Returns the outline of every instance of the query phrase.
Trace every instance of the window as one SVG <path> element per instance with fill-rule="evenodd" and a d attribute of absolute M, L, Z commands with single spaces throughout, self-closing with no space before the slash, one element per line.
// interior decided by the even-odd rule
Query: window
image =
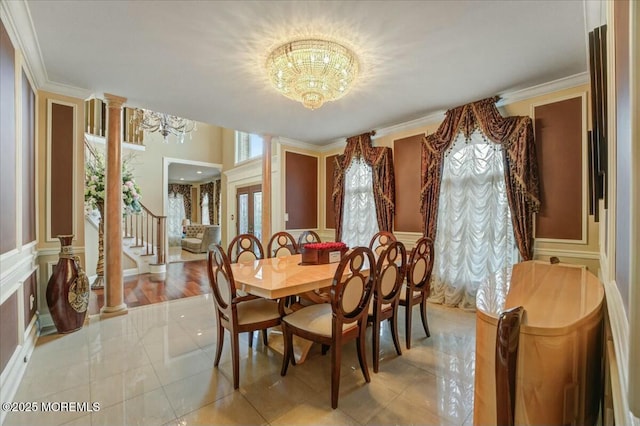
<path fill-rule="evenodd" d="M 353 158 L 351 163 L 345 174 L 345 185 L 343 215 L 343 226 L 341 240 L 350 247 L 364 246 L 368 246 L 369 242 L 373 235 L 379 231 L 376 215 L 376 209 L 373 191 L 373 182 L 372 167 L 367 164 L 363 158 Z"/>
<path fill-rule="evenodd" d="M 209 198 L 208 194 L 205 193 L 202 199 L 201 212 L 202 224 L 205 225 L 209 225 L 210 223 L 209 210 Z"/>
<path fill-rule="evenodd" d="M 481 132 L 475 131 L 467 141 L 461 131 L 444 160 L 438 212 L 438 223 L 435 242 L 435 260 L 430 301 L 468 309 L 475 309 L 475 302 L 478 286 L 491 275 L 517 262 L 518 256 L 505 184 L 503 151 L 499 145 L 487 141 Z"/>
<path fill-rule="evenodd" d="M 263 144 L 263 140 L 262 136 L 250 133 L 236 131 L 235 156 L 235 164 L 258 157 L 262 156 Z"/>
<path fill-rule="evenodd" d="M 184 204 L 184 198 L 182 194 L 177 194 L 173 192 L 169 194 L 168 201 L 167 230 L 169 242 L 169 246 L 180 246 L 182 235 L 182 221 L 186 216 Z"/>

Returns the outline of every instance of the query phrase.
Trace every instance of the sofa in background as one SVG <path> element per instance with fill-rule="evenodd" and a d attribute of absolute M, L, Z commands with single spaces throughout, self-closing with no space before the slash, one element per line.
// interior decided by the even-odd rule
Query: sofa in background
<path fill-rule="evenodd" d="M 219 244 L 221 239 L 220 226 L 218 225 L 200 225 L 195 224 L 186 226 L 186 236 L 181 241 L 182 249 L 195 253 L 203 253 L 207 252 L 209 245 L 213 243 Z"/>

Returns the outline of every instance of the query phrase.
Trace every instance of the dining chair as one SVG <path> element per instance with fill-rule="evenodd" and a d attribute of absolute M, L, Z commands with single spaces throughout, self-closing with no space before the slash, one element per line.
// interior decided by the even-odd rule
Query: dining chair
<path fill-rule="evenodd" d="M 369 248 L 378 256 L 388 247 L 391 242 L 397 241 L 397 240 L 393 233 L 386 231 L 379 231 L 373 236 L 369 244 Z"/>
<path fill-rule="evenodd" d="M 434 262 L 434 247 L 433 240 L 427 237 L 423 237 L 417 241 L 416 245 L 411 252 L 409 261 L 406 268 L 406 281 L 400 294 L 399 305 L 406 307 L 405 316 L 405 324 L 406 346 L 410 350 L 411 340 L 412 314 L 413 307 L 419 305 L 422 323 L 427 337 L 430 337 L 427 318 L 427 299 L 430 293 L 430 280 Z"/>
<path fill-rule="evenodd" d="M 218 367 L 221 356 L 224 340 L 224 329 L 228 330 L 231 336 L 231 350 L 233 369 L 233 378 L 234 390 L 239 388 L 239 334 L 245 332 L 251 332 L 262 329 L 265 334 L 268 328 L 280 325 L 281 319 L 285 312 L 282 304 L 277 302 L 252 295 L 237 296 L 235 283 L 229 260 L 221 246 L 217 245 L 211 245 L 208 252 L 208 258 L 207 269 L 215 307 L 218 330 L 214 366 Z"/>
<path fill-rule="evenodd" d="M 298 250 L 301 250 L 303 245 L 309 243 L 317 243 L 322 242 L 318 234 L 312 230 L 308 230 L 303 232 L 299 235 L 297 245 L 298 243 Z"/>
<path fill-rule="evenodd" d="M 279 257 L 292 255 L 298 252 L 297 244 L 293 236 L 286 232 L 282 231 L 274 234 L 271 238 L 268 243 L 267 253 L 267 257 Z"/>
<path fill-rule="evenodd" d="M 331 408 L 337 408 L 338 403 L 342 348 L 342 344 L 355 339 L 360 367 L 366 382 L 371 382 L 367 365 L 365 349 L 366 328 L 368 307 L 371 299 L 375 277 L 375 262 L 373 252 L 368 247 L 357 247 L 341 259 L 333 277 L 330 294 L 330 303 L 317 304 L 305 307 L 282 318 L 282 325 L 285 347 L 281 375 L 285 376 L 290 362 L 296 365 L 293 350 L 293 334 L 304 338 L 331 348 Z"/>
<path fill-rule="evenodd" d="M 233 239 L 229 245 L 227 252 L 231 263 L 259 260 L 264 258 L 264 251 L 260 240 L 252 234 L 240 234 Z M 249 332 L 249 347 L 253 347 L 253 332 Z M 264 329 L 262 335 L 264 344 L 267 345 L 267 331 Z M 238 291 L 242 297 L 247 294 L 243 291 Z"/>
<path fill-rule="evenodd" d="M 495 364 L 496 404 L 496 424 L 500 426 L 513 426 L 515 423 L 515 400 L 516 388 L 517 356 L 519 344 L 520 327 L 521 321 L 524 311 L 523 307 L 519 306 L 502 312 L 499 317 L 496 333 Z"/>
<path fill-rule="evenodd" d="M 396 241 L 391 241 L 379 256 L 377 261 L 373 295 L 368 311 L 368 319 L 372 324 L 373 371 L 377 374 L 379 366 L 380 329 L 383 320 L 388 320 L 394 345 L 398 355 L 402 355 L 398 337 L 397 316 L 400 296 L 405 276 L 406 260 L 406 250 L 403 243 Z"/>
<path fill-rule="evenodd" d="M 252 234 L 238 234 L 231 242 L 228 247 L 227 253 L 231 263 L 235 263 L 245 261 L 259 260 L 264 258 L 264 251 L 260 240 Z"/>

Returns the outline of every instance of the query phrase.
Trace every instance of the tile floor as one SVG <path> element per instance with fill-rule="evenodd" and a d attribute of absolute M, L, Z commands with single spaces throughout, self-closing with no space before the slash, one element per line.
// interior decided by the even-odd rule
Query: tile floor
<path fill-rule="evenodd" d="M 239 424 L 256 425 L 313 424 L 330 425 L 387 424 L 470 425 L 472 420 L 475 334 L 475 314 L 436 305 L 429 305 L 430 338 L 426 339 L 419 320 L 418 310 L 414 309 L 412 348 L 405 351 L 403 329 L 400 325 L 403 356 L 396 356 L 386 324 L 382 330 L 380 373 L 373 373 L 368 352 L 371 382 L 366 384 L 358 366 L 355 345 L 346 344 L 343 359 L 338 410 L 332 410 L 330 403 L 330 355 L 322 356 L 316 346 L 305 363 L 289 367 L 287 376 L 280 377 L 281 355 L 262 345 L 260 336 L 257 332 L 253 349 L 248 348 L 246 335 L 241 338 L 241 365 L 240 390 L 234 391 L 232 385 L 229 338 L 227 333 L 220 368 L 213 368 L 216 332 L 211 294 L 198 296 L 130 309 L 127 315 L 104 320 L 95 320 L 74 334 L 42 336 L 39 340 L 14 401 L 97 402 L 101 408 L 95 412 L 8 413 L 5 425 L 203 425 Z"/>

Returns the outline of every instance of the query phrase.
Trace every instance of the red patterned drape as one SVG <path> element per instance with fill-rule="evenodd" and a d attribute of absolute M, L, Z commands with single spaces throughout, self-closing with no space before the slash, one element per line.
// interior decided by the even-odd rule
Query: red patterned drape
<path fill-rule="evenodd" d="M 191 185 L 185 184 L 168 184 L 168 193 L 182 194 L 184 203 L 186 218 L 189 219 L 191 218 Z"/>
<path fill-rule="evenodd" d="M 387 147 L 373 147 L 371 141 L 372 132 L 348 138 L 344 153 L 335 157 L 334 182 L 332 197 L 334 204 L 336 227 L 336 241 L 340 241 L 341 239 L 344 193 L 344 178 L 346 171 L 354 157 L 362 157 L 368 165 L 372 167 L 373 181 L 373 189 L 377 220 L 380 231 L 392 232 L 395 207 L 395 183 L 392 148 Z"/>
<path fill-rule="evenodd" d="M 493 142 L 503 146 L 506 187 L 509 204 L 511 211 L 515 237 L 520 253 L 524 260 L 531 260 L 533 253 L 533 214 L 538 211 L 540 206 L 538 173 L 532 123 L 530 117 L 522 116 L 502 117 L 495 105 L 499 97 L 493 97 L 468 104 L 447 111 L 445 119 L 436 132 L 424 138 L 422 146 L 422 165 L 421 211 L 423 216 L 423 227 L 424 235 L 435 240 L 439 197 L 444 154 L 460 131 L 467 137 L 477 128 Z"/>

